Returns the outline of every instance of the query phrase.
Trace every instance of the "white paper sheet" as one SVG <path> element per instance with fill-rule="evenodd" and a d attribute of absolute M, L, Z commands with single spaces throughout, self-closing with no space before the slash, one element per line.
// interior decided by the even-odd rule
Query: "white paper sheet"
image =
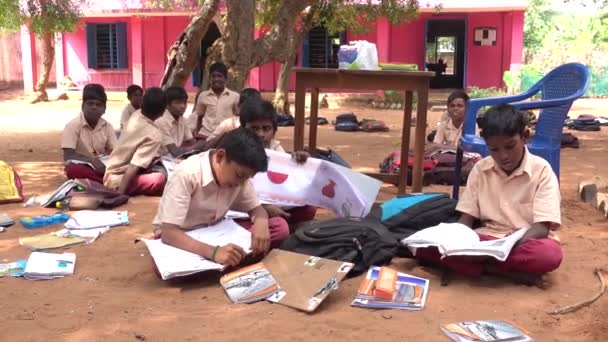
<path fill-rule="evenodd" d="M 85 210 L 73 212 L 70 218 L 65 224 L 64 227 L 70 229 L 91 229 L 96 228 L 120 226 L 129 224 L 128 211 L 107 211 Z"/>
<path fill-rule="evenodd" d="M 28 259 L 26 267 L 24 271 L 24 278 L 32 280 L 43 280 L 50 279 L 72 275 L 74 272 L 76 257 L 75 253 L 65 253 L 59 254 L 55 253 L 33 252 Z"/>
<path fill-rule="evenodd" d="M 159 239 L 155 240 L 141 239 L 146 245 L 159 271 L 163 280 L 179 276 L 183 276 L 209 270 L 223 270 L 224 266 L 206 259 L 200 256 L 165 244 Z M 232 243 L 242 247 L 248 254 L 251 250 L 251 233 L 237 224 L 232 220 L 225 220 L 213 226 L 193 230 L 186 233 L 196 240 L 212 245 L 222 246 Z"/>
<path fill-rule="evenodd" d="M 313 158 L 309 158 L 304 164 L 295 163 L 290 154 L 267 150 L 267 154 L 270 159 L 268 173 L 258 173 L 253 180 L 258 198 L 263 202 L 292 207 L 297 206 L 310 205 L 330 209 L 339 217 L 362 217 L 368 214 L 375 200 L 382 183 L 377 180 L 333 163 Z"/>

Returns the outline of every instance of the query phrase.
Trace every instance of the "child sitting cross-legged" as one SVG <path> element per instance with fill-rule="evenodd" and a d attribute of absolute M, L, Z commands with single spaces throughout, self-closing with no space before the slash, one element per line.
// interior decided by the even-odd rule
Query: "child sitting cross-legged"
<path fill-rule="evenodd" d="M 120 127 L 121 131 L 125 129 L 128 122 L 133 113 L 140 109 L 142 104 L 143 96 L 144 91 L 141 86 L 133 84 L 128 87 L 126 91 L 129 102 L 125 107 L 122 112 L 120 120 Z"/>
<path fill-rule="evenodd" d="M 243 103 L 240 112 L 240 119 L 241 127 L 245 127 L 252 130 L 262 139 L 265 148 L 280 152 L 285 152 L 279 141 L 274 138 L 278 129 L 277 120 L 277 114 L 273 104 L 260 98 L 258 99 L 252 99 Z M 316 208 L 308 205 L 300 207 L 296 207 L 286 210 L 280 207 L 273 205 L 263 205 L 270 217 L 284 217 L 291 224 L 296 224 L 314 219 L 316 212 Z M 305 151 L 297 151 L 292 153 L 293 158 L 299 163 L 305 163 L 309 157 L 309 153 Z"/>
<path fill-rule="evenodd" d="M 154 235 L 161 238 L 163 243 L 197 254 L 224 265 L 233 266 L 239 264 L 245 256 L 243 249 L 233 243 L 218 248 L 190 238 L 184 231 L 216 224 L 223 219 L 229 209 L 248 213 L 251 219 L 239 224 L 252 232 L 252 249 L 255 254 L 264 254 L 272 247 L 278 246 L 289 234 L 289 228 L 286 221 L 282 217 L 268 218 L 267 213 L 258 201 L 251 179 L 258 172 L 267 172 L 268 160 L 262 142 L 253 131 L 243 128 L 239 128 L 224 135 L 217 148 L 192 156 L 179 164 L 167 184 L 159 205 L 158 211 L 153 223 L 158 228 Z"/>
<path fill-rule="evenodd" d="M 519 229 L 529 229 L 513 248 L 507 259 L 503 262 L 472 257 L 449 257 L 441 259 L 436 247 L 420 249 L 416 253 L 417 258 L 435 263 L 439 263 L 457 272 L 472 276 L 478 276 L 485 273 L 505 276 L 530 285 L 542 285 L 542 275 L 558 268 L 562 259 L 562 250 L 558 239 L 554 232 L 561 224 L 559 183 L 555 174 L 547 161 L 529 152 L 526 145 L 529 134 L 524 115 L 509 105 L 500 105 L 488 109 L 480 123 L 481 136 L 485 139 L 490 155 L 477 163 L 470 173 L 465 190 L 455 209 L 462 214 L 458 222 L 475 229 L 482 241 L 501 238 Z M 476 220 L 480 222 L 479 229 L 475 224 Z"/>
<path fill-rule="evenodd" d="M 156 120 L 155 124 L 163 135 L 163 140 L 160 155 L 165 155 L 169 154 L 175 158 L 192 148 L 196 142 L 189 128 L 183 115 L 187 107 L 188 94 L 183 87 L 172 86 L 166 89 L 165 92 L 167 100 L 167 108 L 163 116 Z"/>

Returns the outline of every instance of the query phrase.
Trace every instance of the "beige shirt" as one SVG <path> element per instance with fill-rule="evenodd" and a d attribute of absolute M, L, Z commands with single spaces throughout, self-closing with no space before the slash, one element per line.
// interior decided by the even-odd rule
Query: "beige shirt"
<path fill-rule="evenodd" d="M 497 237 L 502 237 L 521 228 L 526 228 L 535 223 L 544 222 L 550 222 L 553 230 L 559 228 L 561 221 L 559 184 L 557 178 L 547 161 L 530 153 L 526 148 L 525 155 L 519 168 L 515 170 L 509 176 L 495 164 L 492 157 L 487 157 L 477 163 L 469 175 L 466 188 L 457 205 L 456 210 L 470 215 L 481 220 L 483 227 L 476 230 L 477 232 Z"/>
<path fill-rule="evenodd" d="M 442 116 L 433 142 L 437 144 L 441 144 L 446 145 L 453 147 L 457 147 L 460 138 L 462 134 L 464 123 L 461 124 L 460 127 L 455 127 L 452 120 L 446 111 Z"/>
<path fill-rule="evenodd" d="M 154 123 L 163 135 L 162 146 L 159 154 L 164 155 L 169 152 L 166 146 L 173 144 L 178 147 L 181 147 L 183 143 L 193 139 L 192 133 L 183 117 L 176 120 L 167 109 L 161 118 L 156 120 Z"/>
<path fill-rule="evenodd" d="M 138 110 L 132 116 L 127 127 L 122 133 L 117 143 L 116 147 L 111 154 L 106 168 L 106 172 L 104 176 L 104 185 L 109 188 L 113 189 L 117 189 L 121 183 L 122 177 L 130 164 L 144 169 L 149 167 L 158 154 L 159 150 L 162 145 L 162 134 L 159 129 L 155 126 L 154 122 L 146 117 Z"/>
<path fill-rule="evenodd" d="M 209 139 L 220 136 L 233 130 L 240 127 L 240 119 L 237 115 L 227 119 L 221 122 L 213 132 L 208 138 Z"/>
<path fill-rule="evenodd" d="M 218 97 L 211 89 L 200 93 L 195 106 L 195 113 L 189 117 L 190 120 L 189 125 L 192 129 L 196 129 L 196 121 L 198 118 L 198 113 L 202 113 L 204 106 L 206 108 L 202 122 L 202 127 L 198 133 L 207 136 L 211 135 L 221 122 L 227 119 L 238 115 L 238 108 L 239 94 L 229 89 L 225 88 L 222 94 Z"/>
<path fill-rule="evenodd" d="M 117 141 L 113 126 L 102 118 L 100 118 L 95 128 L 91 128 L 88 124 L 82 112 L 80 115 L 66 124 L 63 132 L 61 146 L 62 149 L 73 149 L 78 153 L 88 156 L 107 155 L 114 149 Z"/>
<path fill-rule="evenodd" d="M 281 152 L 285 152 L 285 151 L 281 145 L 280 141 L 276 140 L 277 139 L 272 139 L 269 144 L 269 149 L 274 151 Z"/>
<path fill-rule="evenodd" d="M 137 111 L 131 104 L 132 103 L 128 103 L 123 110 L 121 115 L 120 122 L 120 127 L 121 131 L 125 128 L 129 120 L 133 113 Z"/>
<path fill-rule="evenodd" d="M 248 180 L 240 186 L 231 188 L 218 186 L 212 171 L 211 159 L 214 149 L 193 156 L 180 163 L 168 181 L 161 199 L 156 217 L 152 223 L 158 225 L 165 223 L 174 224 L 186 230 L 214 224 L 222 220 L 229 209 L 245 212 L 249 212 L 260 205 L 257 198 L 252 181 Z"/>

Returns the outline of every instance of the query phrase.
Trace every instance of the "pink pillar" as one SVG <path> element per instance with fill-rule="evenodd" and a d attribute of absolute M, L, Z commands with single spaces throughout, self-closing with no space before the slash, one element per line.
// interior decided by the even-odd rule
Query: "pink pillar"
<path fill-rule="evenodd" d="M 63 34 L 58 32 L 55 36 L 55 66 L 57 86 L 59 87 L 59 84 L 65 75 L 64 53 L 63 38 Z"/>
<path fill-rule="evenodd" d="M 512 37 L 511 41 L 510 70 L 513 71 L 520 71 L 523 58 L 523 40 L 524 18 L 524 11 L 517 11 L 512 13 L 512 29 L 511 27 Z"/>
<path fill-rule="evenodd" d="M 21 26 L 21 38 L 22 60 L 23 75 L 24 87 L 24 92 L 30 92 L 34 91 L 34 87 L 37 80 L 37 72 L 36 49 L 36 44 L 35 37 L 34 33 L 30 32 L 25 26 Z"/>
<path fill-rule="evenodd" d="M 144 42 L 144 27 L 141 16 L 133 16 L 131 19 L 131 28 L 130 32 L 131 36 L 131 55 L 132 61 L 131 66 L 132 70 L 132 83 L 140 85 L 144 88 L 146 87 L 144 74 L 145 66 L 143 54 L 144 50 L 143 46 Z"/>
<path fill-rule="evenodd" d="M 381 63 L 385 63 L 389 62 L 390 50 L 391 25 L 386 18 L 378 18 L 377 23 L 377 39 L 376 44 L 378 55 L 378 61 Z"/>

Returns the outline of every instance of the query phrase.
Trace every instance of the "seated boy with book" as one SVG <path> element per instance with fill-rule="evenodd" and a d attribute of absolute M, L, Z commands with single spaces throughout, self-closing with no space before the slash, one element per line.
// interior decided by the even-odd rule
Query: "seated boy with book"
<path fill-rule="evenodd" d="M 133 113 L 140 109 L 141 107 L 143 96 L 144 91 L 141 86 L 133 84 L 128 87 L 126 91 L 129 102 L 125 107 L 122 112 L 120 120 L 120 127 L 121 131 L 125 129 L 128 122 Z"/>
<path fill-rule="evenodd" d="M 525 144 L 529 136 L 524 115 L 509 105 L 500 105 L 488 109 L 480 123 L 481 136 L 485 139 L 490 155 L 477 163 L 470 173 L 466 188 L 455 209 L 462 214 L 458 222 L 476 229 L 476 220 L 482 224 L 476 230 L 482 241 L 501 238 L 517 230 L 525 228 L 529 229 L 513 248 L 505 262 L 476 258 L 449 257 L 442 259 L 435 248 L 418 249 L 416 256 L 421 259 L 440 263 L 453 270 L 467 275 L 478 276 L 484 273 L 503 275 L 528 284 L 540 284 L 541 276 L 558 268 L 562 259 L 562 251 L 559 241 L 553 231 L 559 228 L 561 221 L 559 184 L 555 174 L 547 161 L 529 152 Z"/>
<path fill-rule="evenodd" d="M 168 182 L 160 202 L 157 214 L 153 222 L 158 228 L 154 235 L 161 238 L 163 243 L 197 254 L 222 265 L 233 266 L 239 264 L 245 256 L 244 249 L 234 244 L 222 246 L 211 246 L 189 237 L 184 231 L 213 225 L 221 221 L 229 209 L 248 213 L 251 219 L 239 224 L 252 232 L 252 249 L 255 254 L 264 254 L 272 247 L 278 246 L 289 234 L 287 222 L 281 217 L 270 218 L 258 201 L 251 179 L 258 172 L 267 172 L 268 160 L 262 143 L 252 130 L 239 128 L 225 134 L 216 148 L 190 157 L 179 164 Z"/>
<path fill-rule="evenodd" d="M 183 87 L 172 86 L 166 89 L 165 92 L 167 100 L 167 108 L 163 116 L 155 121 L 155 124 L 159 129 L 163 135 L 163 140 L 161 150 L 161 155 L 165 155 L 169 154 L 175 158 L 186 152 L 195 145 L 195 141 L 191 131 L 187 124 L 183 115 L 187 107 L 188 94 Z"/>
<path fill-rule="evenodd" d="M 214 131 L 207 139 L 212 139 L 222 135 L 236 128 L 240 127 L 240 119 L 239 121 L 240 110 L 244 103 L 252 99 L 261 99 L 261 94 L 257 89 L 251 88 L 245 88 L 240 92 L 239 97 L 238 106 L 239 112 L 234 115 L 233 117 L 226 119 L 220 123 Z"/>
<path fill-rule="evenodd" d="M 61 146 L 66 164 L 65 172 L 68 179 L 88 179 L 102 183 L 106 167 L 99 157 L 108 156 L 113 150 L 117 141 L 113 126 L 102 118 L 106 108 L 107 97 L 103 86 L 99 84 L 88 84 L 83 88 L 82 101 L 82 112 L 65 126 L 62 137 Z"/>
<path fill-rule="evenodd" d="M 158 161 L 159 151 L 162 145 L 163 136 L 159 129 L 155 126 L 154 121 L 163 115 L 166 108 L 166 99 L 164 91 L 159 88 L 147 88 L 144 94 L 142 108 L 132 115 L 126 128 L 121 134 L 116 146 L 110 156 L 104 178 L 104 186 L 130 196 L 141 195 L 158 196 L 162 194 L 166 181 L 166 171 Z"/>

